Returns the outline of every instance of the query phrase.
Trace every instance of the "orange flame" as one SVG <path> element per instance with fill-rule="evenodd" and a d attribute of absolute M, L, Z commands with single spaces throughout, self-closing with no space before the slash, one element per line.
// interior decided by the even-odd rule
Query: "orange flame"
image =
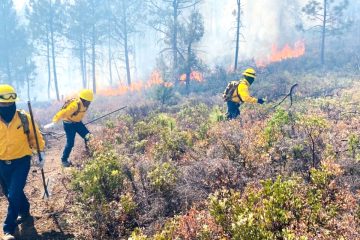
<path fill-rule="evenodd" d="M 190 80 L 198 81 L 199 82 L 203 82 L 204 80 L 202 73 L 201 73 L 197 71 L 192 71 L 190 74 Z M 186 81 L 186 74 L 182 74 L 180 77 L 180 81 Z"/>
<path fill-rule="evenodd" d="M 291 48 L 287 43 L 280 51 L 276 45 L 277 44 L 273 44 L 271 52 L 271 54 L 267 59 L 257 60 L 255 64 L 259 67 L 264 67 L 271 63 L 275 62 L 279 62 L 286 59 L 295 58 L 302 56 L 305 52 L 305 45 L 304 41 L 298 41 L 294 43 L 294 48 Z"/>
<path fill-rule="evenodd" d="M 150 79 L 146 82 L 138 81 L 140 82 L 134 82 L 129 86 L 125 86 L 123 85 L 116 88 L 104 89 L 99 90 L 97 94 L 100 95 L 110 96 L 114 96 L 123 95 L 130 92 L 140 92 L 146 89 L 148 89 L 154 86 L 161 85 L 165 86 L 166 87 L 170 87 L 174 84 L 168 82 L 164 82 L 163 80 L 160 72 L 156 70 L 154 70 L 151 75 Z"/>

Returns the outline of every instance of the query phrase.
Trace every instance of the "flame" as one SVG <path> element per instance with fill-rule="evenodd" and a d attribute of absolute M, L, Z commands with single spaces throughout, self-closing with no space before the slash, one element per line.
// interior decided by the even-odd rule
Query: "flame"
<path fill-rule="evenodd" d="M 204 81 L 202 73 L 201 73 L 197 71 L 192 71 L 190 74 L 190 80 L 199 81 L 197 82 L 202 82 Z M 186 81 L 186 74 L 182 74 L 180 77 L 180 81 Z"/>
<path fill-rule="evenodd" d="M 305 52 L 305 45 L 304 41 L 301 40 L 296 42 L 295 41 L 294 48 L 292 48 L 287 44 L 280 50 L 278 50 L 278 47 L 274 43 L 272 46 L 271 54 L 267 59 L 257 60 L 255 64 L 259 67 L 264 67 L 269 64 L 275 62 L 279 62 L 286 59 L 295 58 L 302 56 Z"/>
<path fill-rule="evenodd" d="M 100 89 L 97 94 L 99 95 L 112 96 L 124 95 L 130 92 L 140 92 L 146 89 L 148 89 L 154 86 L 161 85 L 166 86 L 164 87 L 169 87 L 173 86 L 173 84 L 168 82 L 164 82 L 162 78 L 161 74 L 158 70 L 154 70 L 151 74 L 150 79 L 146 82 L 139 81 L 137 82 L 133 82 L 130 86 L 126 86 L 122 85 L 116 88 L 104 89 Z"/>

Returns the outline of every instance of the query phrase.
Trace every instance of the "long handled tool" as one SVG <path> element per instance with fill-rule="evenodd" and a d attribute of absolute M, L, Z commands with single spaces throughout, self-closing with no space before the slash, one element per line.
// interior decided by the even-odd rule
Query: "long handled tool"
<path fill-rule="evenodd" d="M 122 107 L 106 114 L 92 120 L 84 124 L 84 125 L 88 125 L 97 121 L 112 114 L 122 110 L 126 108 L 128 106 L 123 106 L 125 107 Z M 43 134 L 50 135 L 56 138 L 57 139 L 58 139 L 62 137 L 66 135 L 64 134 L 57 133 L 53 132 L 43 132 Z"/>
<path fill-rule="evenodd" d="M 270 115 L 269 114 L 273 112 L 288 98 L 290 98 L 290 106 L 287 108 L 290 109 L 292 107 L 293 103 L 293 95 L 295 91 L 296 87 L 298 87 L 298 86 L 297 82 L 296 84 L 292 85 L 288 94 L 287 94 L 277 103 L 271 107 L 263 114 L 262 115 L 261 113 L 262 117 L 266 117 Z"/>
<path fill-rule="evenodd" d="M 124 109 L 128 106 L 124 106 L 124 107 L 118 109 L 106 114 L 92 120 L 84 124 L 85 125 L 87 125 L 99 120 L 114 113 Z"/>
<path fill-rule="evenodd" d="M 288 94 L 278 103 L 271 108 L 274 109 L 281 105 L 286 99 L 287 98 L 289 97 L 290 99 L 290 105 L 289 107 L 290 109 L 293 103 L 293 96 L 295 88 L 299 85 L 297 83 L 293 85 L 292 86 Z"/>
<path fill-rule="evenodd" d="M 40 150 L 39 141 L 37 136 L 37 132 L 34 120 L 34 116 L 32 110 L 31 104 L 29 100 L 28 103 L 29 112 L 31 117 L 31 123 L 34 131 L 34 135 L 36 143 L 36 148 L 38 156 L 40 162 L 43 161 Z M 48 199 L 49 197 L 49 195 L 46 183 L 45 176 L 43 168 L 41 168 L 42 184 L 43 182 L 44 192 L 45 193 L 44 196 L 46 196 Z"/>

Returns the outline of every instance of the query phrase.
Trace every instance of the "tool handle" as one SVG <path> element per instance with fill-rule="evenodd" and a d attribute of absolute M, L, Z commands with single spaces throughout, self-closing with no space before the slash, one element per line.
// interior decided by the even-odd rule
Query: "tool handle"
<path fill-rule="evenodd" d="M 31 119 L 31 123 L 33 128 L 36 145 L 36 148 L 39 159 L 39 161 L 42 161 L 42 158 L 40 153 L 40 149 L 39 140 L 38 140 L 36 128 L 34 120 L 34 116 L 32 110 L 31 104 L 29 100 L 28 102 L 28 106 Z"/>
<path fill-rule="evenodd" d="M 35 124 L 34 117 L 32 110 L 31 103 L 32 102 L 28 101 L 28 106 L 31 119 L 31 123 L 33 128 L 36 145 L 36 148 L 38 156 L 40 162 L 43 161 L 40 151 L 40 147 L 39 142 L 37 135 L 37 132 Z M 42 181 L 44 189 L 45 195 L 48 199 L 49 195 L 48 190 L 46 184 L 44 171 L 45 170 L 41 169 Z"/>

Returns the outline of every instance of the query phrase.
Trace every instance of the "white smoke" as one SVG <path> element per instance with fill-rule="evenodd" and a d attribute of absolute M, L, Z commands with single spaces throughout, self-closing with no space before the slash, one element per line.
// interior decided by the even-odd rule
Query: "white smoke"
<path fill-rule="evenodd" d="M 239 61 L 251 59 L 266 59 L 271 52 L 272 45 L 275 44 L 281 49 L 286 44 L 292 46 L 297 41 L 303 38 L 302 33 L 296 30 L 296 26 L 301 20 L 301 9 L 310 0 L 241 0 L 242 11 L 241 18 L 242 24 L 241 33 L 243 36 L 240 43 Z M 210 66 L 219 65 L 230 67 L 234 62 L 234 58 L 236 26 L 236 0 L 204 0 L 198 8 L 204 16 L 205 32 L 203 39 L 196 47 L 203 61 Z M 131 66 L 133 81 L 146 81 L 152 71 L 156 66 L 156 59 L 163 46 L 159 42 L 160 35 L 148 26 L 146 30 L 133 39 L 135 56 L 130 56 L 133 60 Z M 81 79 L 77 61 L 71 56 L 70 52 L 66 52 L 58 59 L 59 63 L 59 85 L 61 93 L 65 95 L 78 89 L 81 88 Z M 107 87 L 109 78 L 107 71 L 108 67 L 105 50 L 102 61 L 97 62 L 102 64 L 97 67 L 97 78 L 101 87 Z M 47 75 L 44 62 L 38 63 L 38 75 L 37 82 L 34 88 L 42 93 L 46 92 Z M 120 82 L 125 83 L 126 76 L 123 63 L 118 60 L 117 65 L 118 72 L 113 68 L 113 75 L 115 84 Z M 349 15 L 359 18 L 358 12 L 360 5 L 358 0 L 350 0 Z M 27 0 L 13 0 L 18 11 L 21 12 Z M 41 95 L 45 97 L 46 93 Z"/>
<path fill-rule="evenodd" d="M 270 53 L 272 45 L 275 44 L 279 47 L 283 47 L 285 43 L 291 44 L 302 38 L 301 34 L 296 30 L 296 26 L 299 22 L 299 13 L 306 0 L 241 0 L 241 6 L 242 10 L 241 17 L 242 24 L 241 33 L 243 35 L 240 44 L 239 60 L 256 59 L 262 59 Z M 203 40 L 204 49 L 206 53 L 204 56 L 207 62 L 211 64 L 234 64 L 229 60 L 233 61 L 234 57 L 236 26 L 236 18 L 237 0 L 208 0 L 203 3 L 202 12 L 205 17 L 205 24 L 206 34 Z"/>

